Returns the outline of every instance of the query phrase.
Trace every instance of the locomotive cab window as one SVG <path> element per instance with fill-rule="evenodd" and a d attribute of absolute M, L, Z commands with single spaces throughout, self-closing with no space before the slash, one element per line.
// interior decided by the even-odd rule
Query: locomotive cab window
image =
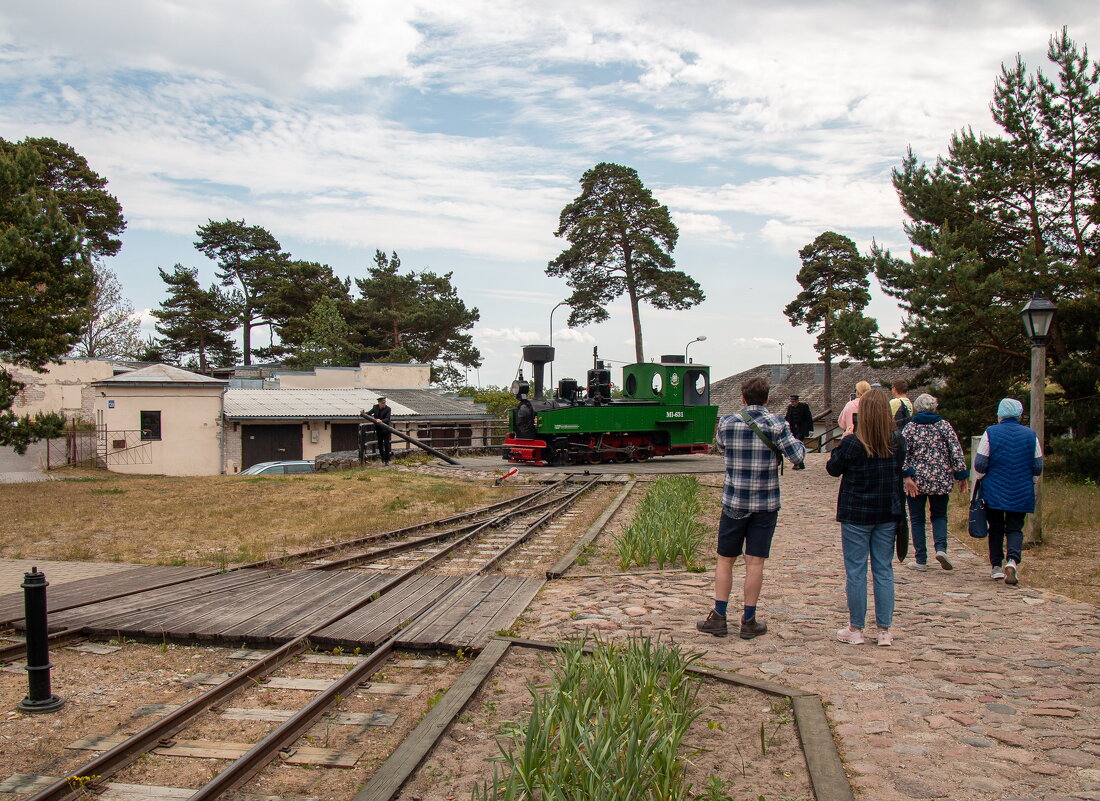
<path fill-rule="evenodd" d="M 661 373 L 654 373 L 652 380 L 651 387 L 654 395 L 660 396 L 663 388 L 663 379 Z"/>
<path fill-rule="evenodd" d="M 625 390 L 624 394 L 628 397 L 635 397 L 637 390 L 637 377 L 633 374 L 627 375 L 625 386 Z"/>
<path fill-rule="evenodd" d="M 704 406 L 710 404 L 709 393 L 709 381 L 706 371 L 689 370 L 685 373 L 684 390 L 684 405 L 691 406 Z"/>

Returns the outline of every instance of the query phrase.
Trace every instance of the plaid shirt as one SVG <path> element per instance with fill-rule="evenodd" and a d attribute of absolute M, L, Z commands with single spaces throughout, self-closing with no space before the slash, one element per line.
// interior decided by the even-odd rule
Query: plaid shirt
<path fill-rule="evenodd" d="M 751 512 L 774 511 L 780 509 L 780 490 L 776 454 L 756 435 L 751 427 L 738 415 L 723 415 L 719 420 L 716 439 L 725 452 L 726 475 L 722 501 L 725 513 L 734 518 L 747 517 Z M 805 446 L 794 437 L 786 421 L 759 405 L 752 405 L 744 409 L 770 440 L 794 463 L 802 463 L 806 452 Z"/>
<path fill-rule="evenodd" d="M 903 466 L 906 455 L 905 439 L 896 430 L 892 436 L 893 455 L 887 458 L 868 457 L 863 446 L 854 434 L 846 435 L 831 453 L 826 469 L 829 474 L 841 478 L 841 486 L 838 494 L 836 519 L 840 522 L 859 524 L 875 524 L 899 520 L 904 515 L 901 483 Z"/>

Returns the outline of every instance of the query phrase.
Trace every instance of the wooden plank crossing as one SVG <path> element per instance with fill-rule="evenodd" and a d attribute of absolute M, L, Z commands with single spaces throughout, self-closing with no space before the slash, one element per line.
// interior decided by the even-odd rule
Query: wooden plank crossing
<path fill-rule="evenodd" d="M 121 594 L 145 591 L 151 588 L 175 582 L 187 582 L 200 577 L 214 575 L 218 572 L 217 568 L 205 568 L 149 565 L 98 576 L 51 585 L 47 590 L 48 611 L 52 613 Z M 22 591 L 0 595 L 0 625 L 10 625 L 24 617 L 24 600 Z"/>
<path fill-rule="evenodd" d="M 303 634 L 340 611 L 370 598 L 396 574 L 383 572 L 244 569 L 201 577 L 50 614 L 50 631 L 77 629 L 91 636 L 155 640 L 212 641 L 224 644 L 279 645 Z M 494 575 L 479 577 L 443 604 L 443 608 L 399 636 L 401 644 L 414 647 L 481 648 L 499 631 L 510 629 L 544 581 Z M 417 575 L 310 638 L 322 647 L 373 648 L 396 635 L 463 581 L 457 576 Z"/>
<path fill-rule="evenodd" d="M 483 648 L 497 632 L 510 629 L 544 583 L 544 579 L 509 577 L 498 575 L 480 577 L 448 600 L 443 609 L 404 631 L 399 636 L 398 647 L 423 648 L 427 647 L 472 648 Z"/>

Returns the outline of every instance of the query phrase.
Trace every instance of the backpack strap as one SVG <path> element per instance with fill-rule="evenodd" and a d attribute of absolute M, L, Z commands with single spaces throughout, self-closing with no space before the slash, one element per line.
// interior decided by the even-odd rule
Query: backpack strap
<path fill-rule="evenodd" d="M 756 422 L 746 411 L 741 412 L 741 418 L 752 430 L 757 437 L 768 446 L 777 457 L 777 464 L 782 476 L 784 467 L 783 460 L 783 453 L 775 443 L 767 436 Z"/>

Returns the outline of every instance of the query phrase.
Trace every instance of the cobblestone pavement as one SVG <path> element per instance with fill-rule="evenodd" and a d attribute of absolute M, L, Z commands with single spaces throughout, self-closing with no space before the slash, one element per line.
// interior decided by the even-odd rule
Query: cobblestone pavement
<path fill-rule="evenodd" d="M 637 632 L 664 636 L 706 653 L 703 662 L 819 693 L 825 701 L 853 787 L 864 800 L 887 801 L 946 798 L 955 801 L 1100 801 L 1100 616 L 1097 607 L 1027 586 L 1026 553 L 1018 588 L 991 581 L 988 565 L 957 542 L 952 543 L 953 570 L 909 571 L 895 562 L 896 596 L 893 648 L 845 645 L 835 641 L 835 631 L 847 623 L 839 526 L 834 519 L 837 481 L 824 472 L 824 456 L 810 455 L 807 471 L 787 471 L 783 479 L 783 505 L 758 613 L 770 626 L 769 634 L 751 641 L 698 634 L 693 626 L 711 604 L 713 576 L 684 574 L 566 579 L 550 583 L 525 613 L 521 637 L 565 639 L 588 629 L 610 638 Z M 741 571 L 735 567 L 734 601 L 741 590 Z"/>

